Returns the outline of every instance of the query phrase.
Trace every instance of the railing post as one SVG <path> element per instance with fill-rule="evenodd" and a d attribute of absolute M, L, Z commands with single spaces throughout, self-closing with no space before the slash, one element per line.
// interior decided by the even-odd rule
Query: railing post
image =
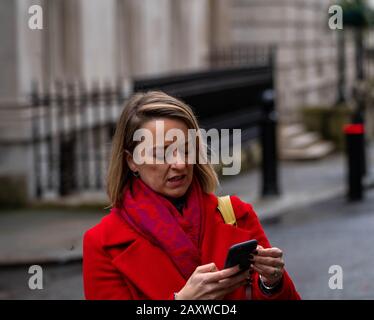
<path fill-rule="evenodd" d="M 264 90 L 262 97 L 263 118 L 261 126 L 262 161 L 262 197 L 278 195 L 280 194 L 278 183 L 278 167 L 277 144 L 276 134 L 277 118 L 275 107 L 275 93 L 273 89 Z"/>
<path fill-rule="evenodd" d="M 364 153 L 362 151 L 364 147 L 364 128 L 363 124 L 349 124 L 345 126 L 344 130 L 346 137 L 347 167 L 348 166 L 347 178 L 348 182 L 348 191 L 347 195 L 349 201 L 357 201 L 362 200 L 363 196 L 363 167 L 364 163 L 363 158 Z"/>
<path fill-rule="evenodd" d="M 363 126 L 364 129 L 365 125 L 365 110 L 366 94 L 365 89 L 361 84 L 361 86 L 354 88 L 354 93 L 353 91 L 354 98 L 356 102 L 356 107 L 352 117 L 352 123 L 354 124 L 358 124 Z M 367 172 L 366 149 L 365 144 L 366 146 L 365 139 L 365 133 L 363 129 L 362 135 L 362 139 L 363 141 L 361 149 L 359 151 L 361 154 L 361 158 L 362 164 L 360 165 L 362 172 L 362 176 L 365 176 Z"/>
<path fill-rule="evenodd" d="M 40 131 L 39 124 L 40 126 L 39 120 L 40 122 L 39 107 L 41 102 L 39 88 L 38 84 L 35 80 L 32 84 L 31 97 L 31 110 L 32 132 L 33 159 L 35 190 L 35 198 L 40 199 L 42 195 L 41 180 L 40 163 Z"/>
<path fill-rule="evenodd" d="M 351 123 L 344 127 L 344 132 L 346 136 L 347 173 L 347 197 L 349 201 L 359 201 L 363 199 L 364 195 L 363 178 L 366 174 L 366 161 L 365 138 L 365 93 L 362 86 L 354 88 L 353 95 L 356 101 L 356 106 L 354 114 L 353 114 Z"/>

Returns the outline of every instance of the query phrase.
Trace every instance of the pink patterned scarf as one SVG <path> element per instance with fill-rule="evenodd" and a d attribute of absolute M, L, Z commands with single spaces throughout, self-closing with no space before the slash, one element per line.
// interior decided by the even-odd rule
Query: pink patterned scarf
<path fill-rule="evenodd" d="M 197 266 L 201 264 L 200 254 L 199 250 L 200 246 L 204 206 L 203 199 L 203 192 L 199 183 L 195 177 L 186 194 L 186 204 L 183 209 L 183 215 L 181 215 L 175 207 L 168 199 L 154 191 L 149 187 L 139 178 L 133 178 L 132 185 L 132 193 L 129 187 L 125 187 L 123 202 L 123 208 L 116 210 L 135 231 L 155 245 L 161 248 L 169 256 L 185 279 L 188 279 Z"/>

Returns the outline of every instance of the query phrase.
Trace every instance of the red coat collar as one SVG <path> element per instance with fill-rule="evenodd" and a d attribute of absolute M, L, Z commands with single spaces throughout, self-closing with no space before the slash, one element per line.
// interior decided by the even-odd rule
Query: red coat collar
<path fill-rule="evenodd" d="M 102 229 L 102 245 L 104 248 L 122 245 L 133 242 L 135 240 L 140 237 L 123 219 L 118 213 L 112 211 L 105 217 L 104 217 L 99 225 Z"/>

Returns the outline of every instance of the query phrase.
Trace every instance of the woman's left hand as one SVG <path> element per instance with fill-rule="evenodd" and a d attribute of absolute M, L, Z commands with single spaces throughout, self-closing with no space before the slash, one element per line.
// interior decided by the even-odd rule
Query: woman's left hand
<path fill-rule="evenodd" d="M 253 254 L 250 258 L 252 262 L 252 267 L 254 271 L 258 272 L 261 276 L 262 280 L 264 284 L 271 287 L 274 286 L 280 282 L 283 276 L 284 270 L 284 266 L 283 253 L 280 249 L 275 247 L 271 248 L 264 249 L 262 246 L 258 245 L 256 250 L 258 254 Z"/>

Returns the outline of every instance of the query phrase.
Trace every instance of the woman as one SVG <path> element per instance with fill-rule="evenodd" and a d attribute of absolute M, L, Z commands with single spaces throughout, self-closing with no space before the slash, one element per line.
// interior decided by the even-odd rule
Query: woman
<path fill-rule="evenodd" d="M 137 152 L 142 141 L 135 137 L 138 129 L 150 132 L 153 138 L 158 134 L 159 124 L 162 123 L 163 134 L 172 129 L 177 129 L 187 137 L 189 129 L 199 130 L 197 121 L 191 109 L 182 102 L 162 92 L 150 92 L 134 95 L 127 103 L 118 123 L 113 142 L 107 185 L 108 194 L 111 201 L 112 210 L 99 224 L 87 231 L 84 237 L 83 266 L 85 297 L 89 299 L 293 299 L 300 298 L 290 278 L 284 268 L 283 254 L 280 249 L 271 247 L 252 207 L 235 196 L 230 196 L 237 223 L 236 227 L 225 223 L 217 207 L 217 197 L 213 194 L 219 181 L 210 163 L 188 162 L 188 153 L 172 152 L 172 161 L 139 161 L 139 157 L 146 160 L 156 160 L 176 140 L 164 139 L 155 138 L 156 143 L 146 150 Z M 254 253 L 248 256 L 251 262 L 250 269 L 241 271 L 239 266 L 223 269 L 227 252 L 231 245 L 251 239 L 257 239 L 259 245 Z M 196 145 L 196 153 L 201 152 L 201 141 Z"/>

